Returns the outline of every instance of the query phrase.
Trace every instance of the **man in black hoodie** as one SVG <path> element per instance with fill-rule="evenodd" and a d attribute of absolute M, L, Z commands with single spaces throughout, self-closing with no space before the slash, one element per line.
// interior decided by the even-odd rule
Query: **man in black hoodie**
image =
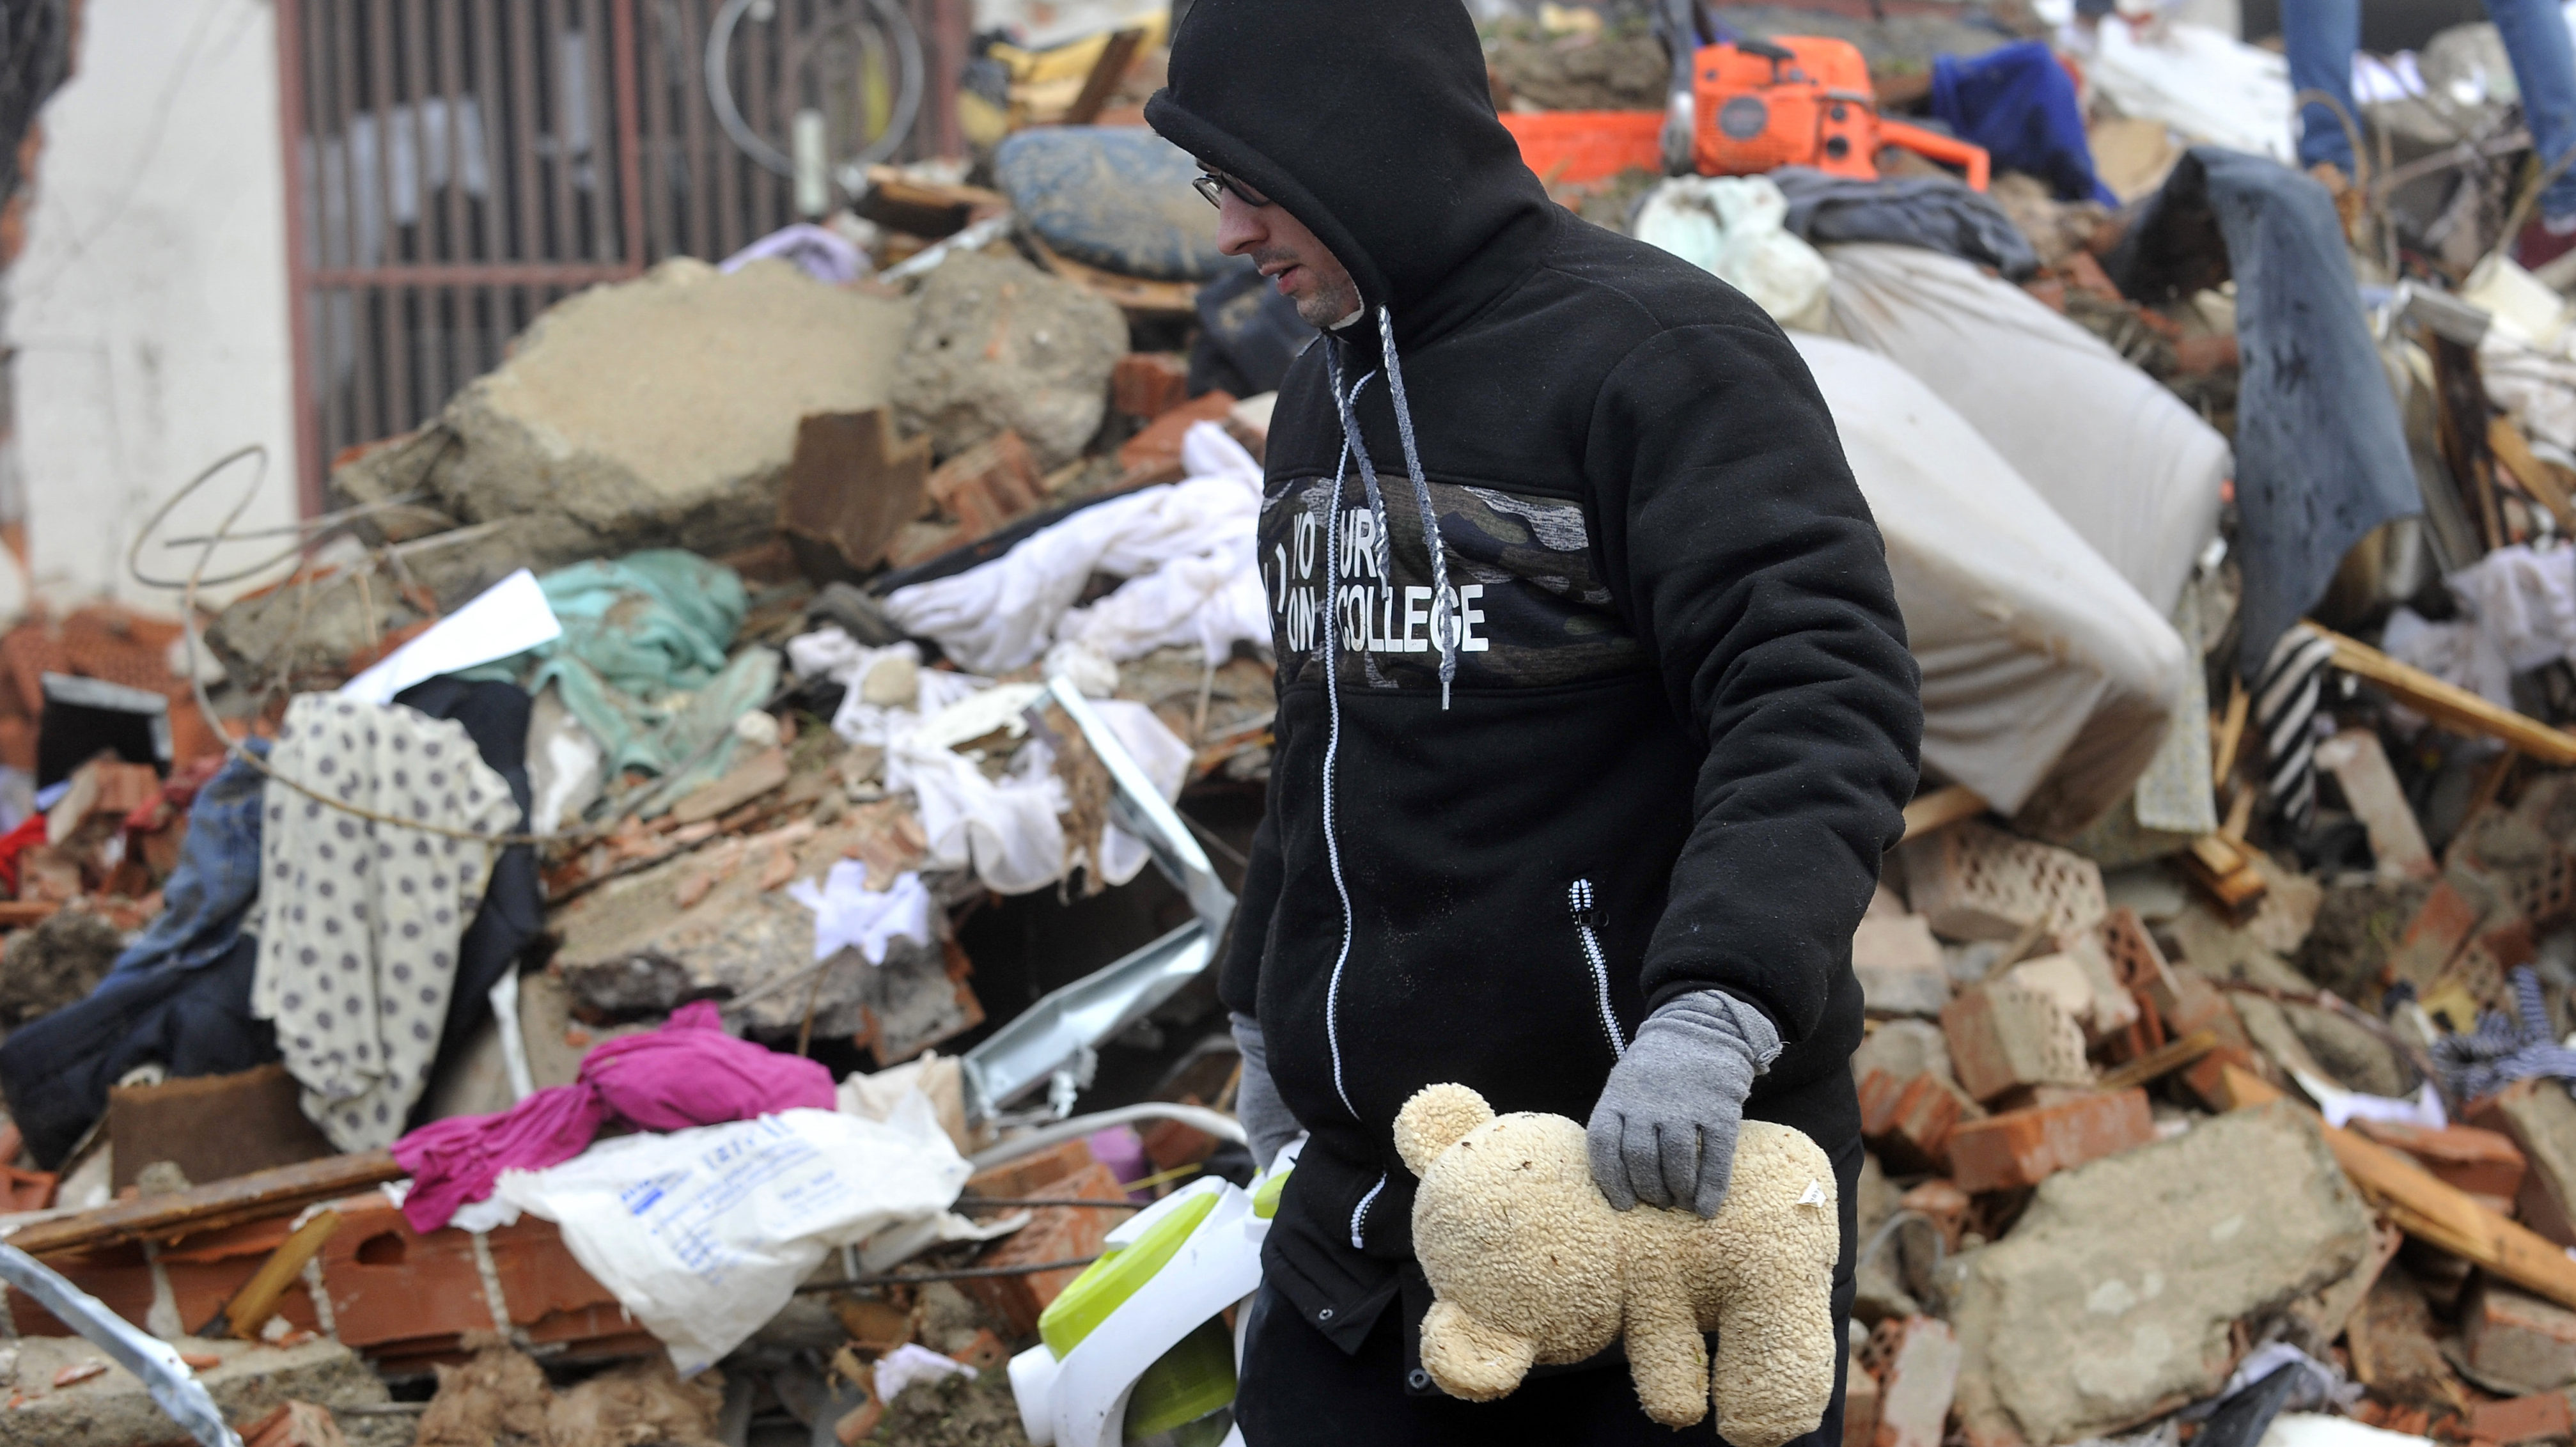
<path fill-rule="evenodd" d="M 1733 290 L 1677 258 L 1584 223 L 1550 202 L 1493 113 L 1478 39 L 1458 0 L 1196 0 L 1147 121 L 1202 162 L 1230 247 L 1254 255 L 1326 335 L 1291 367 L 1271 423 L 1259 547 L 1275 630 L 1279 696 L 1272 783 L 1219 985 L 1246 1048 L 1244 1110 L 1263 1158 L 1301 1128 L 1308 1134 L 1269 1237 L 1236 1409 L 1249 1443 L 1672 1442 L 1643 1416 L 1616 1356 L 1536 1373 L 1506 1402 L 1477 1406 L 1444 1398 L 1419 1369 L 1415 1334 L 1429 1298 L 1408 1239 L 1414 1182 L 1392 1147 L 1393 1115 L 1424 1084 L 1461 1081 L 1505 1111 L 1549 1111 L 1588 1121 L 1595 1177 L 1612 1202 L 1716 1210 L 1742 1115 L 1798 1126 L 1836 1160 L 1844 1233 L 1836 1325 L 1847 1311 L 1859 1116 L 1847 1060 L 1862 1031 L 1848 947 L 1916 779 L 1920 700 L 1880 541 L 1810 375 L 1776 324 Z M 1839 1444 L 1840 1398 L 1815 1441 Z"/>

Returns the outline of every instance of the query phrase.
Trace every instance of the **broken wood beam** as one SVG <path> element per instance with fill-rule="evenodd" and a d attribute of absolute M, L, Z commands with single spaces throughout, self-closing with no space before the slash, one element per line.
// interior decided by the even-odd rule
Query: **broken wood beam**
<path fill-rule="evenodd" d="M 2435 1177 L 2409 1157 L 2352 1131 L 2318 1122 L 2340 1166 L 2366 1201 L 2409 1235 L 2466 1260 L 2522 1288 L 2576 1309 L 2576 1264 L 2555 1243 L 2481 1205 L 2467 1193 Z M 2290 1099 L 2283 1091 L 2236 1065 L 2222 1067 L 2223 1089 L 2231 1110 Z"/>
<path fill-rule="evenodd" d="M 2562 533 L 2576 535 L 2576 503 L 2554 469 L 2534 453 L 2527 439 L 2510 418 L 2499 413 L 2489 420 L 2488 441 L 2490 452 L 2535 500 L 2539 501 L 2557 521 Z"/>
<path fill-rule="evenodd" d="M 1917 797 L 1903 809 L 1904 840 L 1909 841 L 1932 833 L 1985 812 L 1989 806 L 1983 798 L 1967 786 L 1954 784 Z"/>
<path fill-rule="evenodd" d="M 2140 1055 L 2104 1073 L 2094 1084 L 2101 1090 L 2118 1090 L 2144 1085 L 2191 1064 L 2220 1046 L 2222 1040 L 2214 1030 L 2200 1029 Z"/>
<path fill-rule="evenodd" d="M 1090 70 L 1078 95 L 1061 119 L 1061 125 L 1088 126 L 1095 122 L 1131 66 L 1145 38 L 1145 30 L 1140 27 L 1119 30 L 1111 35 Z"/>
<path fill-rule="evenodd" d="M 2576 764 L 2576 736 L 2510 709 L 2501 707 L 2479 695 L 2399 661 L 2378 650 L 2313 623 L 2307 623 L 2334 648 L 2333 666 L 2375 685 L 2409 707 L 2453 731 L 2496 739 L 2542 762 L 2561 767 Z"/>
<path fill-rule="evenodd" d="M 38 1257 L 130 1241 L 159 1240 L 293 1213 L 310 1204 L 345 1196 L 407 1175 L 388 1150 L 381 1149 L 278 1167 L 169 1194 L 118 1202 L 79 1214 L 27 1225 L 6 1237 L 9 1244 Z"/>

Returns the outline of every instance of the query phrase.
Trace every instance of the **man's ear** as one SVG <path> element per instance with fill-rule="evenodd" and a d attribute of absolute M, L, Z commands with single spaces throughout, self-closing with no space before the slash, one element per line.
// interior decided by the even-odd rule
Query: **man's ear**
<path fill-rule="evenodd" d="M 1462 1084 L 1447 1083 L 1428 1086 L 1415 1094 L 1401 1109 L 1394 1124 L 1394 1139 L 1402 1159 L 1417 1177 L 1423 1175 L 1443 1152 L 1480 1126 L 1494 1119 L 1496 1115 L 1481 1094 Z"/>

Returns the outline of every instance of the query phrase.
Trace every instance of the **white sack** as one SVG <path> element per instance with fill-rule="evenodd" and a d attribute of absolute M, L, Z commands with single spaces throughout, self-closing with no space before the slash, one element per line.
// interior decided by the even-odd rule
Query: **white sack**
<path fill-rule="evenodd" d="M 1882 534 L 1912 650 L 1922 666 L 1926 767 L 1973 790 L 2036 833 L 2062 838 L 2088 824 L 2128 793 L 2154 755 L 2177 706 L 2188 656 L 2178 633 L 1974 429 L 1925 385 L 1884 358 L 1830 337 L 1792 334 L 1831 410 L 1851 465 Z"/>
<path fill-rule="evenodd" d="M 667 1347 L 676 1368 L 687 1376 L 714 1364 L 776 1315 L 833 1247 L 856 1244 L 881 1230 L 939 1215 L 954 1201 L 972 1170 L 939 1126 L 927 1098 L 908 1095 L 883 1123 L 825 1110 L 797 1109 L 744 1122 L 601 1141 L 572 1161 L 538 1172 L 505 1172 L 495 1197 L 557 1224 L 574 1258 Z"/>
<path fill-rule="evenodd" d="M 2160 614 L 2171 618 L 2196 559 L 2217 532 L 2222 486 L 2232 467 L 2228 442 L 2171 392 L 2089 333 L 2017 287 L 1952 256 L 1916 247 L 1855 243 L 1832 248 L 1831 332 L 1893 360 L 1947 402 Z"/>
<path fill-rule="evenodd" d="M 1214 658 L 1242 639 L 1267 648 L 1271 637 L 1255 554 L 1262 468 L 1215 423 L 1193 424 L 1184 438 L 1183 461 L 1189 480 L 1149 488 L 1085 509 L 1022 540 L 1002 556 L 953 576 L 896 589 L 883 600 L 887 613 L 908 633 L 934 638 L 959 665 L 983 673 L 1005 673 L 1038 660 L 1063 631 L 1112 660 L 1135 657 L 1169 642 L 1197 642 Z M 1067 615 L 1094 571 L 1132 581 L 1071 620 Z M 1169 579 L 1157 575 L 1175 565 L 1187 565 Z"/>

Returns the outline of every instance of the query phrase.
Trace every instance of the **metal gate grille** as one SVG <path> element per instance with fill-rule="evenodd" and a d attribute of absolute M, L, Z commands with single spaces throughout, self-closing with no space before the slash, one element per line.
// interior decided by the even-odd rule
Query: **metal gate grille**
<path fill-rule="evenodd" d="M 702 47 L 720 0 L 278 0 L 278 22 L 302 498 L 316 511 L 330 460 L 348 447 L 410 430 L 434 415 L 459 386 L 499 364 L 505 345 L 547 306 L 588 284 L 628 277 L 673 254 L 716 260 L 792 219 L 792 183 L 754 164 L 721 133 L 707 99 Z M 764 22 L 739 27 L 729 73 L 742 113 L 773 135 L 783 107 L 815 103 L 807 58 L 850 0 L 774 0 Z M 953 79 L 963 62 L 965 0 L 907 0 L 934 80 L 907 154 L 953 152 Z"/>

